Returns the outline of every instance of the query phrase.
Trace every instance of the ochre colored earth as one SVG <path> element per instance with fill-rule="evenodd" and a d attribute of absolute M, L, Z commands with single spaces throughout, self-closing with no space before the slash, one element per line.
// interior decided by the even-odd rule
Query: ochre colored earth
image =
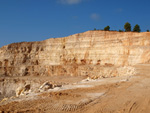
<path fill-rule="evenodd" d="M 63 86 L 64 87 L 71 87 L 65 90 L 46 91 L 33 96 L 32 95 L 28 96 L 17 97 L 13 100 L 8 99 L 0 104 L 0 109 L 1 113 L 149 113 L 150 111 L 150 74 L 149 72 L 150 64 L 140 64 L 135 66 L 133 66 L 137 69 L 137 74 L 133 76 L 116 77 L 110 78 L 104 78 L 99 80 L 87 81 L 82 81 L 83 77 L 73 77 L 75 78 L 68 77 L 68 80 L 64 75 L 64 79 L 63 81 L 63 77 L 59 77 L 54 81 L 61 82 L 65 82 L 69 83 Z"/>

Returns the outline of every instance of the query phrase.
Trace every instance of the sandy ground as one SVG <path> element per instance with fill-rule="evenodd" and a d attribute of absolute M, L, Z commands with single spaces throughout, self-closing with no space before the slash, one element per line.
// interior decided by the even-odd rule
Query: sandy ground
<path fill-rule="evenodd" d="M 36 95 L 31 95 L 20 97 L 13 99 L 9 99 L 5 101 L 0 103 L 0 113 L 35 113 L 67 113 L 65 112 L 72 113 L 149 113 L 150 111 L 150 75 L 149 71 L 150 67 L 150 64 L 140 64 L 135 66 L 137 70 L 138 73 L 134 76 L 127 77 L 127 76 L 112 78 L 107 78 L 98 80 L 90 81 L 86 81 L 84 77 L 56 77 L 51 79 L 54 80 L 58 82 L 63 82 L 68 84 L 63 85 L 63 87 L 47 91 L 47 92 L 40 93 Z"/>

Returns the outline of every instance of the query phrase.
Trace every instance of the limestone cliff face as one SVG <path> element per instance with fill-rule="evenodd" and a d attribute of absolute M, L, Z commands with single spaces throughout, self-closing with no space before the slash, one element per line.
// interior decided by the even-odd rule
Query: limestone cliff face
<path fill-rule="evenodd" d="M 0 76 L 24 76 L 29 75 L 33 76 L 62 75 L 69 75 L 73 76 L 95 74 L 105 66 L 116 66 L 133 65 L 138 63 L 142 63 L 149 62 L 150 58 L 150 33 L 142 33 L 126 32 L 104 31 L 88 31 L 86 32 L 77 34 L 66 37 L 60 38 L 53 38 L 46 40 L 38 42 L 30 42 L 14 43 L 0 48 Z"/>

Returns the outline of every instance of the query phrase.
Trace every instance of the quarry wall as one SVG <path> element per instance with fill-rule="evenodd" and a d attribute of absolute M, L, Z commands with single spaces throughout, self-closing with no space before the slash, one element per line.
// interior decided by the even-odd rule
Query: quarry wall
<path fill-rule="evenodd" d="M 102 74 L 99 72 L 105 68 L 109 68 L 106 70 L 114 70 L 114 65 L 115 67 L 124 66 L 131 66 L 140 63 L 145 63 L 149 62 L 150 58 L 150 33 L 123 32 L 111 31 L 100 31 L 89 31 L 82 33 L 72 35 L 67 37 L 59 38 L 51 38 L 43 41 L 37 42 L 28 42 L 14 43 L 9 45 L 3 46 L 0 50 L 0 76 L 56 76 L 60 75 L 62 76 L 66 75 L 71 76 L 93 75 Z M 112 76 L 118 76 L 113 74 Z"/>

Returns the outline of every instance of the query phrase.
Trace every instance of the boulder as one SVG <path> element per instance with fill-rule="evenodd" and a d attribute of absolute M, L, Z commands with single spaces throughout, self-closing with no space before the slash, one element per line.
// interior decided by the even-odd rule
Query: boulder
<path fill-rule="evenodd" d="M 30 84 L 26 84 L 28 85 L 18 87 L 16 90 L 16 95 L 17 97 L 21 95 L 27 95 L 31 92 L 30 87 L 31 87 Z"/>
<path fill-rule="evenodd" d="M 47 91 L 49 89 L 53 89 L 53 84 L 52 84 L 47 81 L 45 82 L 40 86 L 39 90 L 40 92 Z"/>

